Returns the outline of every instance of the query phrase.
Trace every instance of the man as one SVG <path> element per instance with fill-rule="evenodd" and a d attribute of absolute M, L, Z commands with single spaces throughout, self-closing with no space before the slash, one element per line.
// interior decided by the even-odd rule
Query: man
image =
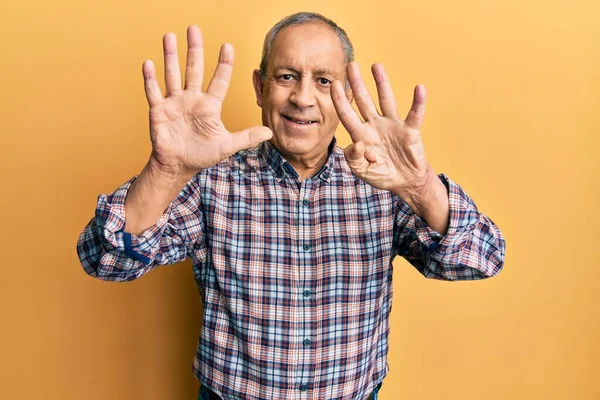
<path fill-rule="evenodd" d="M 195 277 L 204 303 L 204 321 L 193 369 L 202 386 L 200 398 L 245 399 L 363 399 L 376 394 L 388 370 L 386 362 L 392 292 L 392 261 L 397 254 L 404 257 L 426 277 L 445 280 L 480 279 L 496 275 L 503 266 L 505 242 L 495 224 L 482 214 L 459 186 L 442 174 L 438 176 L 426 160 L 419 130 L 424 117 L 425 89 L 420 84 L 415 88 L 413 104 L 405 120 L 398 118 L 390 83 L 381 64 L 373 67 L 381 111 L 380 115 L 363 82 L 347 34 L 333 22 L 318 14 L 298 13 L 283 19 L 266 35 L 260 69 L 253 72 L 253 82 L 264 125 L 232 134 L 226 130 L 219 116 L 232 71 L 233 49 L 228 43 L 221 47 L 218 66 L 206 92 L 202 92 L 203 54 L 201 31 L 194 25 L 187 30 L 188 50 L 183 89 L 174 34 L 164 36 L 166 96 L 161 94 L 151 60 L 142 65 L 149 108 L 152 155 L 141 173 L 109 195 L 100 195 L 96 213 L 78 240 L 78 252 L 85 272 L 101 279 L 120 281 L 135 280 L 159 265 L 172 264 L 192 256 Z M 340 119 L 352 137 L 353 144 L 341 151 L 333 137 Z M 354 98 L 364 122 L 350 107 Z"/>

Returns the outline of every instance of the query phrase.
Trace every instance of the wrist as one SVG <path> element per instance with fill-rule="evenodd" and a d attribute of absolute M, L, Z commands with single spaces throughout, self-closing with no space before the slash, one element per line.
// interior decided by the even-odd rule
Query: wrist
<path fill-rule="evenodd" d="M 417 215 L 422 216 L 426 214 L 428 209 L 437 204 L 440 197 L 447 197 L 446 188 L 430 165 L 424 175 L 420 178 L 415 180 L 411 186 L 402 188 L 392 192 L 399 196 L 412 210 Z"/>
<path fill-rule="evenodd" d="M 190 171 L 178 166 L 167 166 L 158 162 L 152 155 L 140 175 L 152 185 L 158 189 L 163 189 L 167 190 L 172 189 L 183 188 L 199 171 L 196 172 Z"/>

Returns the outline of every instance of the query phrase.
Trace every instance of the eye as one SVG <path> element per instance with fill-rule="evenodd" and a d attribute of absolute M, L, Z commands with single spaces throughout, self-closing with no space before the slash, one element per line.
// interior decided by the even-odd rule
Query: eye
<path fill-rule="evenodd" d="M 318 78 L 319 85 L 320 84 L 324 86 L 328 86 L 332 83 L 329 79 L 323 78 Z"/>
<path fill-rule="evenodd" d="M 293 79 L 293 75 L 291 74 L 283 74 L 279 76 L 278 79 L 284 81 L 289 81 Z"/>

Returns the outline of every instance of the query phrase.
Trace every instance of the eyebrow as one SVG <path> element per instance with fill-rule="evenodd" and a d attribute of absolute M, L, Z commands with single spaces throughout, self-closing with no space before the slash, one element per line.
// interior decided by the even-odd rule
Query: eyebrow
<path fill-rule="evenodd" d="M 336 77 L 337 77 L 336 73 L 330 69 L 326 68 L 320 68 L 315 71 L 315 74 L 320 75 L 324 74 L 326 75 L 330 75 Z M 282 69 L 291 71 L 298 75 L 302 75 L 302 72 L 298 70 L 291 66 L 279 66 L 274 68 L 275 71 L 280 70 Z"/>

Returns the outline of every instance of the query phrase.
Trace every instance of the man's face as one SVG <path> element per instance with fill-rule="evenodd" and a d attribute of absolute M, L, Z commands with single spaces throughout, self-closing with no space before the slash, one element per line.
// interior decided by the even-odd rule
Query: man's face
<path fill-rule="evenodd" d="M 310 23 L 302 25 L 289 26 L 280 31 L 271 45 L 267 68 L 267 76 L 263 82 L 258 71 L 254 71 L 254 84 L 258 104 L 262 109 L 262 123 L 273 131 L 272 144 L 284 155 L 308 160 L 322 156 L 332 139 L 339 121 L 330 96 L 331 83 L 336 79 L 345 82 L 345 58 L 340 41 L 332 28 L 323 23 Z"/>

